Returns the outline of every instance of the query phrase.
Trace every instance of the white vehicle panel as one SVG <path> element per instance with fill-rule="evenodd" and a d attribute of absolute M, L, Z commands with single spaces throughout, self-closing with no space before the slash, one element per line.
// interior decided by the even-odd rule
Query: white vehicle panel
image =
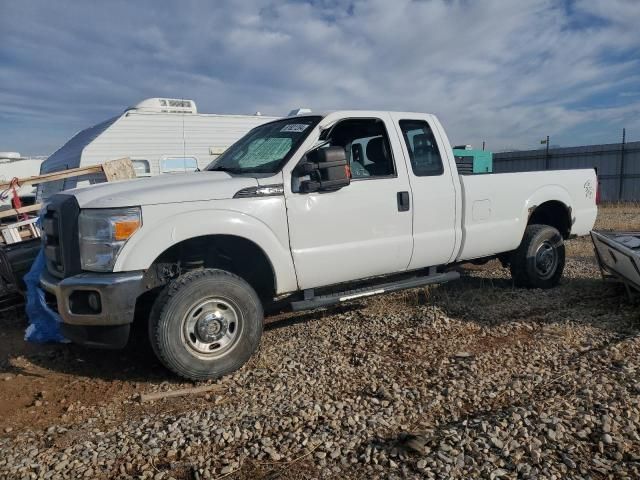
<path fill-rule="evenodd" d="M 221 200 L 230 198 L 241 189 L 258 185 L 256 179 L 251 177 L 233 177 L 225 172 L 207 171 L 182 174 L 158 176 L 122 181 L 97 184 L 67 191 L 66 193 L 75 194 L 81 208 L 108 208 L 115 204 L 123 206 L 133 206 L 187 202 L 198 202 L 210 200 Z"/>
<path fill-rule="evenodd" d="M 409 262 L 412 248 L 410 212 L 398 212 L 396 194 L 399 190 L 408 189 L 406 181 L 395 178 L 355 181 L 348 187 L 335 192 L 303 194 L 293 194 L 287 198 L 291 247 L 299 282 L 300 288 L 310 288 L 406 270 Z"/>
<path fill-rule="evenodd" d="M 411 233 L 411 213 L 398 211 L 398 192 L 410 191 L 406 170 L 393 124 L 386 112 L 359 112 L 355 115 L 345 115 L 350 119 L 378 119 L 383 121 L 389 138 L 396 170 L 396 177 L 378 177 L 354 179 L 349 186 L 333 192 L 295 193 L 291 191 L 291 180 L 285 180 L 285 186 L 289 225 L 290 243 L 300 288 L 305 289 L 406 270 L 411 257 L 413 240 Z M 341 117 L 325 118 L 322 125 L 335 124 Z M 310 136 L 319 137 L 317 131 Z M 289 163 L 295 166 L 299 160 Z M 292 178 L 290 173 L 283 178 Z"/>
<path fill-rule="evenodd" d="M 136 232 L 123 248 L 115 264 L 114 271 L 146 270 L 165 250 L 184 240 L 201 236 L 218 234 L 239 236 L 251 241 L 261 248 L 270 260 L 276 279 L 276 285 L 278 294 L 297 290 L 297 282 L 289 247 L 284 196 L 250 198 L 182 203 L 148 205 L 142 207 L 143 228 Z"/>
<path fill-rule="evenodd" d="M 595 204 L 595 191 L 596 179 L 594 170 L 566 170 L 562 171 L 551 171 L 459 176 L 462 187 L 463 209 L 463 242 L 457 260 L 467 260 L 510 251 L 518 247 L 527 224 L 530 212 L 536 207 L 548 201 L 559 201 L 571 209 L 572 225 L 571 234 L 584 235 L 593 227 L 597 213 L 597 208 Z"/>
<path fill-rule="evenodd" d="M 431 115 L 411 113 L 392 113 L 397 134 L 401 140 L 398 144 L 402 151 L 411 186 L 411 209 L 413 220 L 413 231 L 414 245 L 409 270 L 447 263 L 455 254 L 461 234 L 457 226 L 460 216 L 458 212 L 460 194 L 455 174 L 455 161 L 446 136 L 442 137 L 437 119 Z M 417 176 L 412 168 L 410 154 L 399 123 L 408 120 L 425 121 L 434 135 L 444 169 L 441 174 L 432 176 Z"/>

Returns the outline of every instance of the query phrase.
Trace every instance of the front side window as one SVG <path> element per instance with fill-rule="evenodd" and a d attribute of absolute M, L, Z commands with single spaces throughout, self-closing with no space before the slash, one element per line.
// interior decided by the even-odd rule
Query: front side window
<path fill-rule="evenodd" d="M 183 173 L 196 171 L 198 169 L 197 160 L 195 157 L 169 157 L 161 160 L 161 173 Z"/>
<path fill-rule="evenodd" d="M 234 144 L 207 166 L 206 170 L 225 171 L 232 173 L 277 173 L 299 146 L 306 138 L 320 120 L 321 116 L 310 116 L 308 117 L 292 117 L 258 126 Z"/>
<path fill-rule="evenodd" d="M 435 176 L 440 175 L 444 172 L 441 156 L 435 138 L 431 129 L 427 122 L 422 120 L 401 120 L 399 123 L 410 158 L 413 173 L 417 176 Z"/>
<path fill-rule="evenodd" d="M 328 146 L 339 146 L 345 148 L 353 179 L 361 179 L 394 176 L 395 172 L 394 164 L 388 137 L 383 121 L 379 119 L 349 119 L 338 123 L 327 135 Z"/>

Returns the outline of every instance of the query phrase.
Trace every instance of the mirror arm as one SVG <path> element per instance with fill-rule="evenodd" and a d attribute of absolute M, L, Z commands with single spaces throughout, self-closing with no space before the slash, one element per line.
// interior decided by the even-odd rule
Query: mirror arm
<path fill-rule="evenodd" d="M 308 175 L 319 169 L 318 168 L 318 164 L 307 160 L 305 160 L 300 163 L 294 168 L 294 174 L 298 176 L 303 176 Z"/>

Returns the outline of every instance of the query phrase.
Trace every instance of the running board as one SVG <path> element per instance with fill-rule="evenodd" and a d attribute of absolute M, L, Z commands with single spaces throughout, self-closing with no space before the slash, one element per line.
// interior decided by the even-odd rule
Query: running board
<path fill-rule="evenodd" d="M 450 272 L 440 273 L 374 285 L 363 288 L 350 290 L 319 296 L 315 296 L 298 301 L 291 302 L 291 306 L 294 311 L 309 310 L 317 308 L 324 307 L 346 302 L 360 298 L 372 296 L 406 289 L 415 288 L 430 284 L 438 283 L 442 283 L 458 279 L 461 275 L 457 272 L 452 271 Z"/>

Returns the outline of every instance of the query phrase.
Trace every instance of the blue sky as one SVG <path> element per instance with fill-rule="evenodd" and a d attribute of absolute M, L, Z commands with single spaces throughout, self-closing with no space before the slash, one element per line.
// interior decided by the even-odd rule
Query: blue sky
<path fill-rule="evenodd" d="M 628 139 L 640 141 L 640 0 L 480 0 L 266 1 L 74 1 L 0 0 L 0 151 L 13 150 L 27 155 L 51 153 L 79 130 L 99 122 L 148 97 L 162 96 L 194 99 L 201 112 L 285 114 L 294 107 L 307 106 L 315 110 L 355 108 L 423 111 L 439 115 L 453 142 L 480 145 L 484 139 L 491 150 L 537 148 L 544 135 L 551 135 L 551 144 L 568 145 L 617 142 L 625 125 Z"/>

